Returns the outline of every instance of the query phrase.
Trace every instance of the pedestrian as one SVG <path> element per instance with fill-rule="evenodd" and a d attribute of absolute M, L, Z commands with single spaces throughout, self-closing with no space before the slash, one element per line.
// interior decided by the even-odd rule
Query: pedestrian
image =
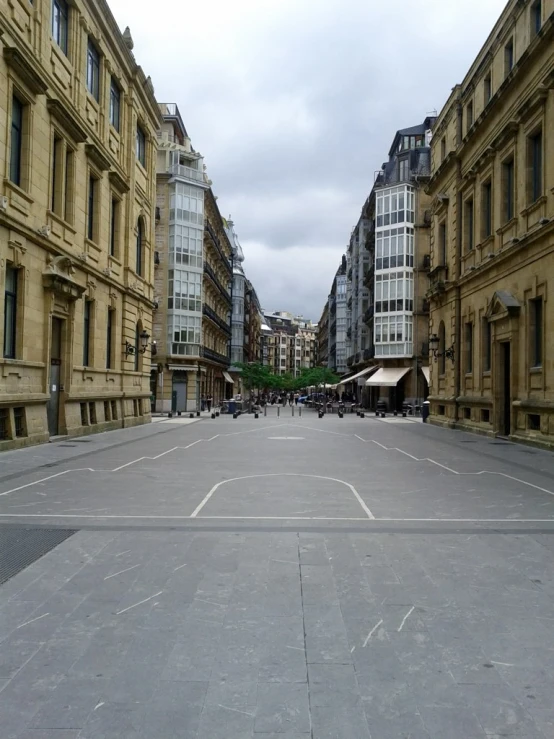
<path fill-rule="evenodd" d="M 202 395 L 201 398 L 201 410 L 204 411 L 206 407 L 206 399 L 204 395 Z"/>
<path fill-rule="evenodd" d="M 206 403 L 208 412 L 212 411 L 211 410 L 212 402 L 212 396 L 209 394 L 206 399 Z"/>

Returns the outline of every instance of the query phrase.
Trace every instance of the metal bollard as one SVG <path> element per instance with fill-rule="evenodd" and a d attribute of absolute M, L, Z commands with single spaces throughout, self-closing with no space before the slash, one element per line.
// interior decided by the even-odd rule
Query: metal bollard
<path fill-rule="evenodd" d="M 280 405 L 278 405 L 277 408 L 277 416 L 280 417 Z"/>
<path fill-rule="evenodd" d="M 189 416 L 189 418 L 192 418 L 190 419 L 194 418 L 194 413 L 190 413 Z"/>
<path fill-rule="evenodd" d="M 361 419 L 362 418 L 365 418 L 365 413 L 362 411 L 360 414 Z"/>
<path fill-rule="evenodd" d="M 377 409 L 375 412 L 375 416 L 378 417 L 379 417 L 379 412 Z"/>
<path fill-rule="evenodd" d="M 215 413 L 216 417 L 219 417 L 220 416 L 220 412 L 218 409 Z"/>
<path fill-rule="evenodd" d="M 238 418 L 238 414 L 235 412 L 233 415 L 233 419 L 237 419 Z"/>
<path fill-rule="evenodd" d="M 358 410 L 357 409 L 356 414 L 359 418 L 360 414 L 360 411 Z"/>
<path fill-rule="evenodd" d="M 254 414 L 254 418 L 257 419 L 259 418 L 258 412 L 255 412 Z"/>
<path fill-rule="evenodd" d="M 396 416 L 398 415 L 397 410 L 394 410 L 393 412 L 393 416 L 397 417 Z"/>
<path fill-rule="evenodd" d="M 339 419 L 342 419 L 343 418 L 343 414 L 342 411 L 339 411 L 338 414 Z"/>
<path fill-rule="evenodd" d="M 381 418 L 385 418 L 385 413 L 383 412 L 381 412 Z"/>
<path fill-rule="evenodd" d="M 267 403 L 264 407 L 264 416 L 267 416 Z"/>
<path fill-rule="evenodd" d="M 292 417 L 294 417 L 294 405 L 291 406 L 292 413 Z"/>
<path fill-rule="evenodd" d="M 299 417 L 301 417 L 302 413 L 302 407 L 300 404 L 298 408 L 299 413 Z"/>
<path fill-rule="evenodd" d="M 214 412 L 211 413 L 211 418 L 214 419 L 216 418 L 216 416 Z"/>
<path fill-rule="evenodd" d="M 197 411 L 196 414 L 197 417 L 200 417 L 200 411 Z"/>

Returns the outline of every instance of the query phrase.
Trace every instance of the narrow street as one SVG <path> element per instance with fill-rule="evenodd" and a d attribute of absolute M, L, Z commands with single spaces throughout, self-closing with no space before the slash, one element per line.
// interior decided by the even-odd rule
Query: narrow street
<path fill-rule="evenodd" d="M 150 425 L 7 453 L 0 458 L 0 522 L 4 552 L 0 555 L 0 716 L 1 739 L 388 739 L 550 739 L 554 732 L 554 458 L 549 453 L 506 442 L 441 429 L 408 419 L 301 414 L 288 408 L 280 416 L 203 419 L 160 419 Z"/>

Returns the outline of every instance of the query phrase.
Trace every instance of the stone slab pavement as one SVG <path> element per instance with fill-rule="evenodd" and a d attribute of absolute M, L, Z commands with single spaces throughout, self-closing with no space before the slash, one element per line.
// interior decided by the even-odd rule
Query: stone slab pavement
<path fill-rule="evenodd" d="M 306 414 L 301 418 L 211 418 L 191 425 L 164 422 L 94 437 L 94 443 L 66 448 L 62 459 L 54 446 L 21 451 L 17 477 L 0 481 L 0 535 L 10 527 L 70 528 L 77 532 L 0 587 L 0 739 L 96 739 L 193 737 L 197 739 L 408 739 L 548 739 L 554 736 L 554 463 L 551 455 L 493 442 L 412 422 L 388 423 L 373 419 L 340 419 Z M 55 470 L 45 469 L 51 449 Z"/>

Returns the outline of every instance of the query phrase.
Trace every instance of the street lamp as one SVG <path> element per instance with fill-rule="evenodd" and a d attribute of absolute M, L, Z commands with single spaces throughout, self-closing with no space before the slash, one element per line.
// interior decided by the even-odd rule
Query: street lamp
<path fill-rule="evenodd" d="M 138 353 L 143 354 L 147 351 L 150 336 L 146 330 L 143 330 L 139 336 L 140 348 L 136 347 L 126 340 L 125 345 L 125 352 L 126 356 L 133 355 L 138 351 Z"/>
<path fill-rule="evenodd" d="M 440 340 L 437 334 L 432 334 L 429 339 L 429 346 L 434 358 L 435 362 L 438 361 L 438 357 L 444 357 L 451 360 L 453 364 L 455 360 L 455 349 L 453 344 L 442 352 L 439 352 L 438 349 L 440 344 Z"/>

